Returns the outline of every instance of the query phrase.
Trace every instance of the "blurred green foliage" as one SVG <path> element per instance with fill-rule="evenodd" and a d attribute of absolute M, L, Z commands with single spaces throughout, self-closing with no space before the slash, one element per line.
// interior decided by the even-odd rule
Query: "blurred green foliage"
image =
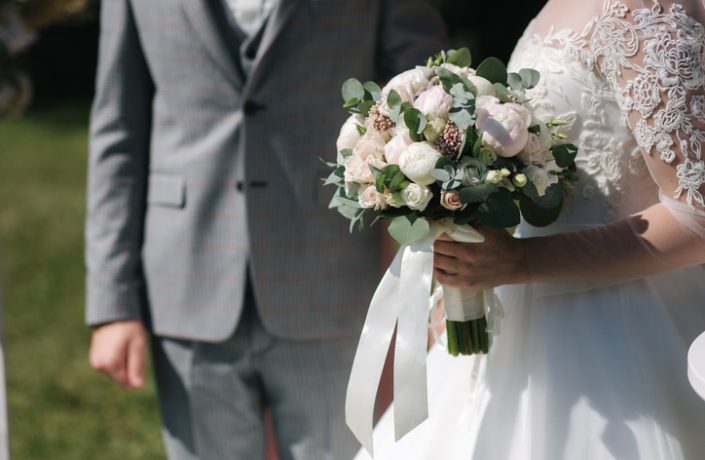
<path fill-rule="evenodd" d="M 164 459 L 154 388 L 152 382 L 145 391 L 127 393 L 90 369 L 87 360 L 90 332 L 83 323 L 84 284 L 83 239 L 88 109 L 84 104 L 28 113 L 24 118 L 0 121 L 0 253 L 4 276 L 6 349 L 12 454 L 14 460 L 95 460 Z"/>

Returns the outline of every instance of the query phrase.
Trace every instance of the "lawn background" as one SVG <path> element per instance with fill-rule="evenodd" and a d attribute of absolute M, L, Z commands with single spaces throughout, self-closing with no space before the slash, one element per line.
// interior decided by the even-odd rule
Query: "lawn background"
<path fill-rule="evenodd" d="M 90 330 L 83 325 L 84 288 L 83 231 L 85 210 L 88 104 L 71 105 L 29 112 L 21 119 L 0 121 L 0 260 L 5 298 L 5 332 L 12 460 L 95 460 L 164 459 L 153 383 L 144 391 L 127 393 L 90 369 L 87 360 Z"/>

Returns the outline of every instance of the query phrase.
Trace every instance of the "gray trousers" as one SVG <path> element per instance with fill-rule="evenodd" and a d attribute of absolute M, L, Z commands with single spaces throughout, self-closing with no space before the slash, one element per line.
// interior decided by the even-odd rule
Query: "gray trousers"
<path fill-rule="evenodd" d="M 170 460 L 262 460 L 265 455 L 265 438 L 263 412 L 265 406 L 271 408 L 280 460 L 346 460 L 352 458 L 359 446 L 344 423 L 344 398 L 357 338 L 296 341 L 274 337 L 263 328 L 250 293 L 238 327 L 233 336 L 223 343 L 206 343 L 155 337 L 153 341 L 153 356 L 165 442 Z"/>

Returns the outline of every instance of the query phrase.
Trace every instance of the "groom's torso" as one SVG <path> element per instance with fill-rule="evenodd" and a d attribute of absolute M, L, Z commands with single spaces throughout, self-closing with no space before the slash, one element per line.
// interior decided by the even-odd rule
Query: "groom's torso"
<path fill-rule="evenodd" d="M 238 30 L 227 16 L 225 0 L 132 0 L 131 6 L 147 66 L 154 84 L 148 189 L 143 248 L 143 262 L 154 329 L 158 334 L 216 340 L 229 335 L 237 321 L 249 259 L 262 320 L 270 331 L 287 337 L 318 337 L 357 333 L 379 272 L 378 232 L 350 236 L 345 219 L 326 209 L 332 191 L 320 187 L 327 170 L 319 158 L 334 159 L 336 131 L 346 116 L 340 102 L 339 86 L 347 78 L 376 79 L 375 60 L 378 37 L 378 0 L 280 0 L 261 31 L 251 36 Z"/>

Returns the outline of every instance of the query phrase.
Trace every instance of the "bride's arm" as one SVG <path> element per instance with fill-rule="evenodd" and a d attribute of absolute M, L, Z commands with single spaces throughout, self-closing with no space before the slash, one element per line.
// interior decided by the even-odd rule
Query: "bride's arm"
<path fill-rule="evenodd" d="M 614 11 L 607 26 L 598 28 L 593 40 L 601 71 L 612 85 L 637 140 L 642 148 L 649 170 L 661 193 L 661 202 L 626 219 L 604 226 L 579 232 L 521 240 L 515 239 L 498 230 L 483 229 L 488 242 L 476 245 L 439 241 L 436 246 L 436 275 L 442 283 L 456 286 L 481 288 L 523 282 L 556 282 L 633 279 L 681 267 L 705 263 L 705 165 L 703 161 L 705 138 L 705 33 L 701 24 L 693 17 L 705 17 L 699 1 L 679 2 L 673 10 L 670 3 L 662 1 L 663 10 L 643 9 L 637 15 L 626 11 L 623 17 Z"/>

